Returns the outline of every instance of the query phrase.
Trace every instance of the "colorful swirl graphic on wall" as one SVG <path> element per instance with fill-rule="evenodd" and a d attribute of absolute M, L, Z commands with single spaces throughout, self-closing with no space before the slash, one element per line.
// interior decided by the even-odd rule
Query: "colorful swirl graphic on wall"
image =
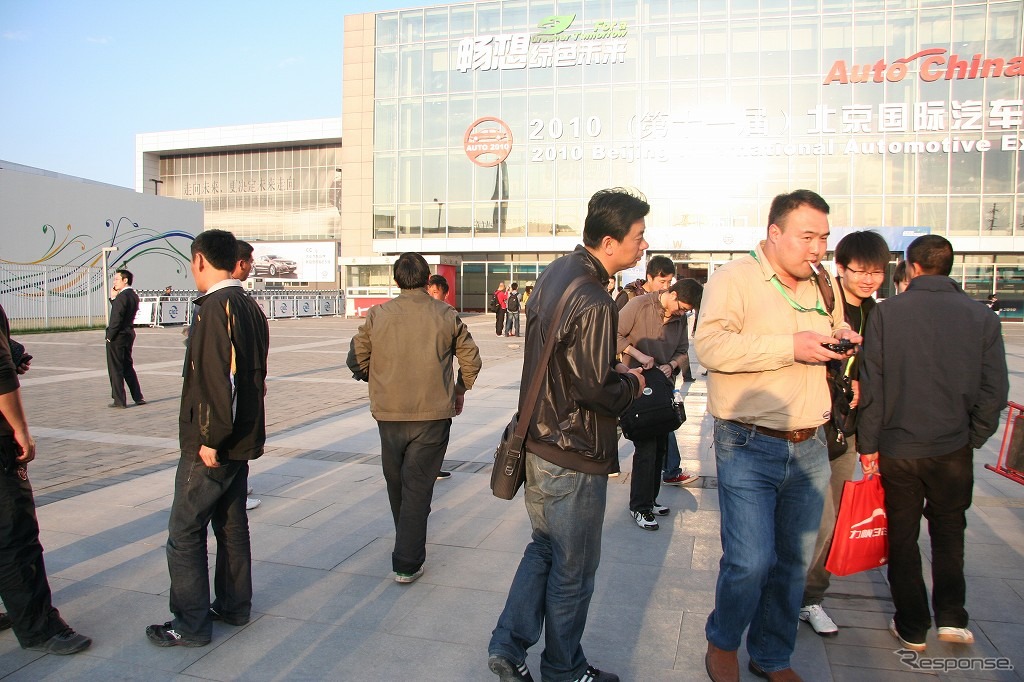
<path fill-rule="evenodd" d="M 41 226 L 43 246 L 41 255 L 33 260 L 13 261 L 0 258 L 0 293 L 30 298 L 43 297 L 47 289 L 50 296 L 69 298 L 86 297 L 103 284 L 89 277 L 89 269 L 102 267 L 102 251 L 104 247 L 116 246 L 119 250 L 108 254 L 108 269 L 132 268 L 132 262 L 143 257 L 166 258 L 172 260 L 176 272 L 180 274 L 187 272 L 190 261 L 188 247 L 195 235 L 179 230 L 159 231 L 141 225 L 125 215 L 116 220 L 110 219 L 105 220 L 106 234 L 100 239 L 97 235 L 77 234 L 70 223 L 62 232 L 48 223 Z M 50 266 L 46 277 L 41 277 L 37 268 L 19 268 L 13 266 Z M 176 237 L 187 241 L 175 245 Z"/>

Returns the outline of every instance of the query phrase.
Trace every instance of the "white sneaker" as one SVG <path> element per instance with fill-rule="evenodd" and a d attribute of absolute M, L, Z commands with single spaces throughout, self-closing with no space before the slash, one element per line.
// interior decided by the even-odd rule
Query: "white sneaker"
<path fill-rule="evenodd" d="M 253 487 L 252 486 L 248 486 L 246 492 L 247 496 L 252 495 L 253 491 Z"/>
<path fill-rule="evenodd" d="M 656 501 L 653 506 L 652 511 L 655 515 L 662 516 L 667 516 L 670 512 L 670 508 L 666 506 L 661 505 Z"/>
<path fill-rule="evenodd" d="M 905 648 L 914 651 L 922 651 L 926 650 L 927 646 L 926 642 L 911 642 L 903 638 L 899 633 L 893 618 L 889 625 L 889 631 L 900 643 Z"/>
<path fill-rule="evenodd" d="M 938 627 L 938 639 L 941 641 L 965 644 L 973 644 L 975 640 L 973 633 L 969 630 L 965 628 L 947 627 Z"/>
<path fill-rule="evenodd" d="M 423 567 L 420 567 L 417 571 L 411 574 L 396 572 L 394 580 L 398 583 L 403 584 L 407 584 L 412 583 L 419 579 L 423 575 L 424 571 Z"/>
<path fill-rule="evenodd" d="M 659 524 L 655 519 L 653 513 L 645 511 L 630 512 L 636 523 L 641 528 L 647 530 L 655 531 L 659 529 Z"/>
<path fill-rule="evenodd" d="M 838 628 L 834 622 L 828 615 L 820 605 L 811 605 L 802 607 L 799 613 L 799 619 L 810 624 L 813 630 L 820 636 L 834 636 L 838 634 Z"/>
<path fill-rule="evenodd" d="M 247 511 L 255 509 L 260 506 L 262 500 L 254 498 L 248 497 L 246 499 L 245 507 Z"/>

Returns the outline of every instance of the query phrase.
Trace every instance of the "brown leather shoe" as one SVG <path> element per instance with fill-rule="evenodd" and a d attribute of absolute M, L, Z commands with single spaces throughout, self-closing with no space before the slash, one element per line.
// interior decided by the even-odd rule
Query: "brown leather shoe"
<path fill-rule="evenodd" d="M 747 668 L 755 675 L 771 682 L 803 682 L 801 677 L 791 668 L 787 668 L 779 671 L 771 672 L 767 672 L 762 669 L 751 660 Z"/>
<path fill-rule="evenodd" d="M 713 682 L 739 682 L 740 678 L 737 651 L 728 651 L 720 649 L 709 642 L 705 661 L 707 673 Z"/>

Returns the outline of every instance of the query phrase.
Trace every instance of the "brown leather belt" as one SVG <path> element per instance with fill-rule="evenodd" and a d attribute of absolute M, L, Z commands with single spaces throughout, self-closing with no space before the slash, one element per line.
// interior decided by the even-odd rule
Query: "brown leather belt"
<path fill-rule="evenodd" d="M 803 442 L 814 436 L 819 427 L 800 429 L 788 431 L 781 431 L 765 427 L 741 422 L 733 420 L 726 420 L 728 422 L 746 429 L 753 429 L 765 435 L 795 443 Z"/>

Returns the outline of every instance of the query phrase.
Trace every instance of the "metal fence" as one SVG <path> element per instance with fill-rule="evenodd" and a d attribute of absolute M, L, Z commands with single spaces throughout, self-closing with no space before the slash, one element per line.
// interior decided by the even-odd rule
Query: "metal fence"
<path fill-rule="evenodd" d="M 288 294 L 258 291 L 249 293 L 259 305 L 269 320 L 302 318 L 307 317 L 317 318 L 331 316 L 344 316 L 344 298 L 340 292 L 292 293 Z M 168 295 L 150 291 L 140 291 L 140 310 L 136 320 L 136 325 L 163 326 L 178 324 L 190 324 L 193 312 L 192 300 L 200 295 L 198 291 L 178 291 Z"/>
<path fill-rule="evenodd" d="M 106 300 L 103 284 L 102 269 L 97 267 L 18 265 L 0 263 L 0 301 L 10 321 L 12 329 L 31 329 L 76 328 L 104 324 L 104 308 Z"/>

